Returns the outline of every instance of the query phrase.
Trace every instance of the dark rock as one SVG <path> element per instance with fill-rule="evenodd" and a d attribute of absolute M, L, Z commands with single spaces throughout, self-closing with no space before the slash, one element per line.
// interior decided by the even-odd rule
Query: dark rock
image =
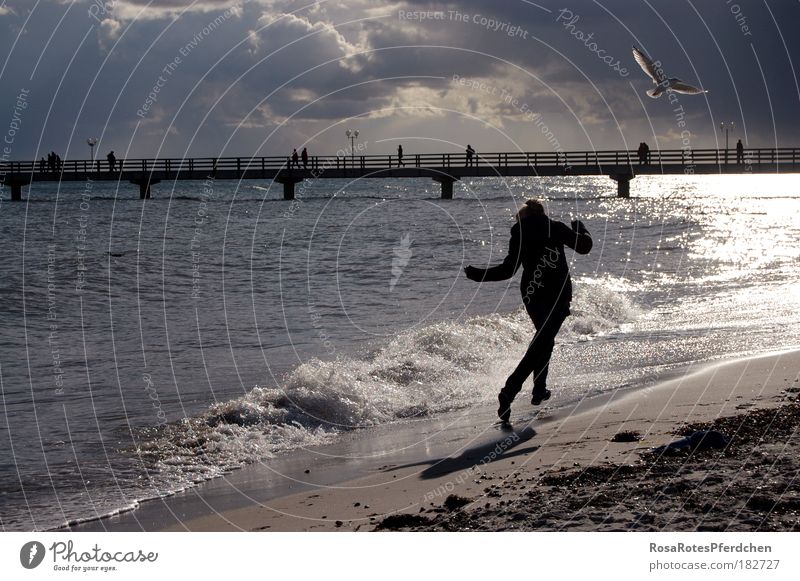
<path fill-rule="evenodd" d="M 754 495 L 747 500 L 746 505 L 750 509 L 762 512 L 771 512 L 776 504 L 775 500 L 767 496 L 761 495 Z"/>
<path fill-rule="evenodd" d="M 375 530 L 398 530 L 406 528 L 419 527 L 427 527 L 433 525 L 434 521 L 427 517 L 421 515 L 399 514 L 386 517 L 376 526 Z"/>
<path fill-rule="evenodd" d="M 453 511 L 457 510 L 471 503 L 472 500 L 457 495 L 451 494 L 444 500 L 444 505 L 448 510 Z"/>
<path fill-rule="evenodd" d="M 612 437 L 611 442 L 637 442 L 641 440 L 642 436 L 638 432 L 632 431 L 623 431 L 617 433 Z"/>
<path fill-rule="evenodd" d="M 732 439 L 715 430 L 697 430 L 685 438 L 651 450 L 655 454 L 675 454 L 685 452 L 701 451 L 715 449 L 724 449 L 728 447 Z"/>

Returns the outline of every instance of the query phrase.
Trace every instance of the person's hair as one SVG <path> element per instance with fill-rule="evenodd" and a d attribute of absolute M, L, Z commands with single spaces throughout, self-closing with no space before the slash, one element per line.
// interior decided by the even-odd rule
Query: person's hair
<path fill-rule="evenodd" d="M 545 215 L 545 210 L 543 204 L 539 200 L 533 199 L 529 199 L 520 207 L 515 217 L 517 221 L 519 221 L 531 215 L 540 214 Z"/>

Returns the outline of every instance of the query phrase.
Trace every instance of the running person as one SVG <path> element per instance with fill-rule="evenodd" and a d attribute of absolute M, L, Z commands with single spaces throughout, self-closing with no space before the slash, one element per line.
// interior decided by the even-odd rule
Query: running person
<path fill-rule="evenodd" d="M 588 254 L 592 247 L 592 238 L 582 222 L 573 220 L 570 228 L 564 223 L 552 220 L 546 215 L 543 205 L 538 200 L 528 200 L 520 209 L 515 217 L 517 221 L 512 228 L 508 254 L 501 264 L 487 269 L 468 266 L 464 269 L 467 277 L 476 282 L 505 280 L 511 278 L 522 264 L 523 270 L 520 285 L 523 303 L 533 322 L 536 332 L 524 356 L 507 380 L 498 396 L 499 404 L 498 415 L 503 422 L 508 423 L 510 416 L 510 406 L 526 379 L 533 373 L 534 383 L 531 404 L 538 405 L 552 395 L 546 386 L 548 370 L 556 336 L 570 311 L 572 292 L 571 280 L 564 247 L 568 246 L 581 254 Z"/>

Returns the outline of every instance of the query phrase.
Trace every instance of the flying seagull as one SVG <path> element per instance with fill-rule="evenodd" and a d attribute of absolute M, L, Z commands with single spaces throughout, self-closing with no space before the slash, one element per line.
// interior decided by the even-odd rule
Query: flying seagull
<path fill-rule="evenodd" d="M 709 92 L 688 84 L 677 78 L 667 78 L 661 66 L 660 62 L 654 62 L 640 50 L 633 46 L 633 56 L 642 69 L 653 81 L 657 86 L 646 93 L 652 98 L 659 98 L 665 91 L 670 90 L 680 93 L 687 94 L 700 94 Z"/>

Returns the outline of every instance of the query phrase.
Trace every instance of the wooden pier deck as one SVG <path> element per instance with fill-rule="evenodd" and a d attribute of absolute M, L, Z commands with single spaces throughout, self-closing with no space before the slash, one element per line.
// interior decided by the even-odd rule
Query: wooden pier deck
<path fill-rule="evenodd" d="M 113 172 L 105 160 L 65 160 L 54 172 L 42 161 L 15 161 L 0 163 L 0 184 L 10 187 L 12 201 L 22 200 L 22 187 L 35 182 L 94 181 L 117 181 L 137 185 L 142 199 L 150 198 L 154 184 L 187 180 L 247 180 L 272 181 L 282 184 L 284 200 L 294 200 L 296 184 L 304 180 L 321 179 L 428 178 L 440 183 L 442 199 L 452 199 L 454 182 L 470 177 L 552 176 L 575 175 L 605 175 L 617 182 L 617 196 L 630 196 L 630 181 L 638 175 L 669 174 L 699 174 L 800 173 L 800 148 L 745 149 L 744 159 L 737 161 L 736 150 L 703 149 L 699 150 L 652 150 L 647 163 L 640 163 L 636 152 L 624 150 L 553 152 L 501 152 L 476 154 L 468 163 L 466 153 L 416 154 L 405 155 L 401 166 L 396 155 L 310 156 L 307 166 L 293 166 L 287 157 L 158 158 L 154 159 L 118 159 Z"/>

